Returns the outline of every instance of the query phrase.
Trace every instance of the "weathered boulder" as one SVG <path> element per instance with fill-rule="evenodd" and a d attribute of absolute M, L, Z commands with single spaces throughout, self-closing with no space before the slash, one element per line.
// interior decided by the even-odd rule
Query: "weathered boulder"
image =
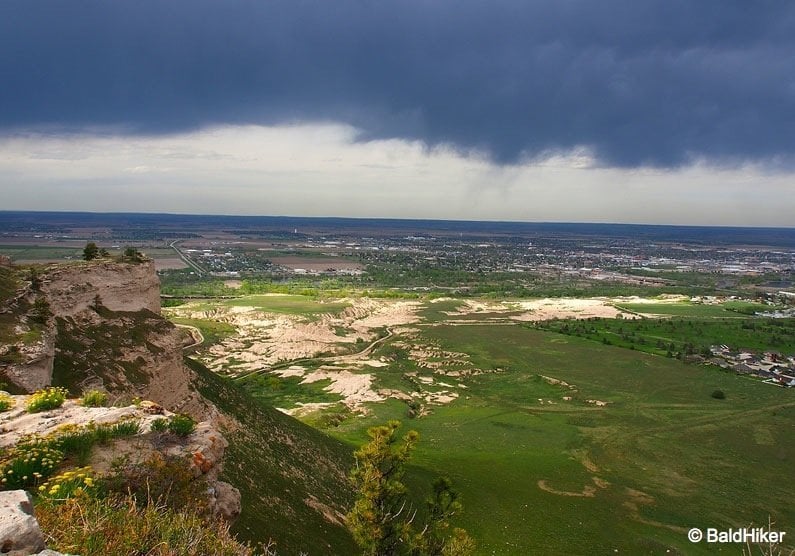
<path fill-rule="evenodd" d="M 222 518 L 228 522 L 234 521 L 240 514 L 242 508 L 241 503 L 241 495 L 239 490 L 230 484 L 222 481 L 216 481 L 211 487 L 211 495 L 210 502 L 214 517 L 218 517 Z"/>
<path fill-rule="evenodd" d="M 14 365 L 3 366 L 3 372 L 8 380 L 25 391 L 32 392 L 50 385 L 52 380 L 52 374 L 55 350 L 55 330 L 51 327 L 47 327 L 41 334 L 38 341 L 31 343 L 20 342 L 13 346 L 17 352 L 20 362 Z M 7 344 L 5 351 L 12 347 Z"/>
<path fill-rule="evenodd" d="M 45 550 L 45 541 L 36 519 L 33 514 L 33 504 L 30 496 L 25 490 L 0 491 L 0 552 L 13 556 L 25 556 Z"/>

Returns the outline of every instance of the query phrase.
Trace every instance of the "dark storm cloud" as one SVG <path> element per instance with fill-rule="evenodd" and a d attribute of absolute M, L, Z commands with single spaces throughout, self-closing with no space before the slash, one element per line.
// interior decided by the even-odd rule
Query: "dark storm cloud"
<path fill-rule="evenodd" d="M 792 2 L 709 0 L 560 0 L 548 2 L 386 1 L 101 0 L 3 0 L 0 6 L 0 125 L 8 131 L 38 125 L 77 129 L 87 126 L 118 126 L 130 133 L 168 133 L 217 124 L 340 121 L 361 127 L 365 138 L 402 137 L 484 151 L 501 163 L 584 145 L 590 147 L 605 164 L 675 166 L 701 156 L 720 162 L 751 160 L 792 160 L 795 153 L 795 6 Z"/>

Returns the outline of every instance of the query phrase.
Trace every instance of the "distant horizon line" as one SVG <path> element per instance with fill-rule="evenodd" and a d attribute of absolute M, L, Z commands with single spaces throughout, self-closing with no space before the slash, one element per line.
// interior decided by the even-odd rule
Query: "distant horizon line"
<path fill-rule="evenodd" d="M 228 214 L 165 212 L 113 211 L 46 210 L 8 209 L 0 209 L 0 214 L 21 214 L 98 215 L 160 216 L 233 218 L 246 219 L 268 218 L 273 219 L 330 220 L 342 220 L 365 221 L 369 220 L 403 222 L 436 222 L 488 224 L 547 225 L 574 225 L 659 227 L 674 228 L 708 228 L 780 230 L 795 231 L 795 226 L 763 226 L 728 224 L 687 224 L 620 222 L 576 221 L 500 220 L 479 220 L 435 218 L 387 217 L 379 216 L 313 216 L 260 214 L 256 215 L 248 214 Z"/>

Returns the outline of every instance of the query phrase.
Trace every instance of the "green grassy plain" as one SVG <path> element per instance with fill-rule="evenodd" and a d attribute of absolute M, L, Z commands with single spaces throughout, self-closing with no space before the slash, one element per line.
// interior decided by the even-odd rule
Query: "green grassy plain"
<path fill-rule="evenodd" d="M 740 303 L 708 304 L 701 304 L 685 302 L 677 302 L 675 303 L 620 303 L 615 306 L 626 311 L 648 315 L 658 315 L 699 318 L 743 318 L 747 316 L 738 311 L 745 310 L 755 308 L 760 312 L 770 308 L 761 304 Z"/>
<path fill-rule="evenodd" d="M 792 320 L 755 318 L 743 313 L 756 307 L 725 307 L 688 304 L 639 304 L 643 309 L 665 307 L 673 318 L 609 319 L 546 322 L 539 326 L 583 328 L 583 337 L 542 330 L 530 324 L 457 326 L 444 323 L 462 302 L 447 300 L 425 305 L 419 337 L 407 340 L 399 334 L 380 345 L 371 356 L 389 362 L 389 366 L 358 371 L 372 373 L 376 387 L 428 393 L 442 388 L 439 382 L 451 383 L 459 398 L 449 404 L 426 406 L 431 413 L 414 419 L 415 408 L 397 399 L 367 405 L 367 415 L 352 414 L 341 403 L 301 418 L 354 447 L 366 441 L 366 428 L 396 418 L 422 435 L 407 480 L 411 487 L 425 488 L 434 475 L 448 475 L 462 494 L 465 511 L 455 520 L 478 540 L 478 554 L 713 554 L 718 547 L 690 544 L 685 534 L 690 527 L 737 527 L 766 523 L 770 515 L 780 530 L 795 531 L 795 487 L 789 479 L 795 459 L 795 393 L 727 372 L 664 357 L 669 345 L 725 343 L 742 349 L 795 351 Z M 328 383 L 300 384 L 300 379 L 262 375 L 241 380 L 245 388 L 265 406 L 292 407 L 301 402 L 333 402 L 340 398 L 321 390 Z M 305 315 L 339 311 L 346 305 L 298 296 L 255 296 L 217 302 L 230 306 L 256 306 L 269 311 Z M 470 377 L 443 377 L 420 365 L 400 342 L 433 346 L 469 357 L 435 356 L 431 359 L 463 359 L 454 365 L 485 371 Z M 727 395 L 723 401 L 710 396 L 718 388 Z M 552 384 L 540 375 L 567 382 L 570 386 Z M 437 384 L 422 383 L 422 377 L 433 377 Z"/>
<path fill-rule="evenodd" d="M 14 261 L 27 260 L 53 260 L 76 259 L 82 259 L 82 248 L 49 246 L 19 245 L 0 245 L 0 254 L 8 256 Z"/>
<path fill-rule="evenodd" d="M 478 554 L 556 553 L 561 554 L 645 553 L 713 553 L 707 546 L 689 544 L 685 534 L 688 527 L 733 527 L 766 522 L 769 513 L 783 530 L 793 529 L 795 488 L 784 481 L 795 459 L 795 401 L 791 392 L 737 376 L 642 353 L 521 327 L 441 326 L 425 329 L 422 335 L 447 349 L 469 353 L 474 364 L 483 369 L 505 369 L 469 378 L 455 403 L 434 407 L 430 416 L 407 420 L 405 403 L 393 401 L 370 405 L 371 415 L 346 420 L 329 432 L 356 444 L 363 441 L 366 427 L 395 417 L 422 434 L 414 461 L 424 474 L 448 474 L 462 493 L 466 510 L 459 521 L 479 542 Z M 553 377 L 575 385 L 574 389 L 551 385 L 537 375 Z M 709 394 L 721 388 L 728 398 L 716 401 Z M 605 408 L 586 402 L 591 399 L 609 402 Z"/>

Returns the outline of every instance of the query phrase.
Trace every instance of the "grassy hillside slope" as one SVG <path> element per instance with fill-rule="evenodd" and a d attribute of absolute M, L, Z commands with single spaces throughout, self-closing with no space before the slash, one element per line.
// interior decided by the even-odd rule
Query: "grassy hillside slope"
<path fill-rule="evenodd" d="M 352 492 L 345 475 L 353 462 L 351 446 L 330 437 L 274 409 L 261 405 L 238 387 L 211 372 L 198 362 L 185 358 L 186 364 L 198 374 L 196 386 L 200 393 L 241 425 L 224 432 L 230 444 L 226 454 L 223 478 L 241 490 L 243 511 L 232 528 L 240 539 L 254 542 L 275 541 L 278 554 L 354 554 L 358 552 L 342 521 L 342 516 L 352 502 Z"/>

